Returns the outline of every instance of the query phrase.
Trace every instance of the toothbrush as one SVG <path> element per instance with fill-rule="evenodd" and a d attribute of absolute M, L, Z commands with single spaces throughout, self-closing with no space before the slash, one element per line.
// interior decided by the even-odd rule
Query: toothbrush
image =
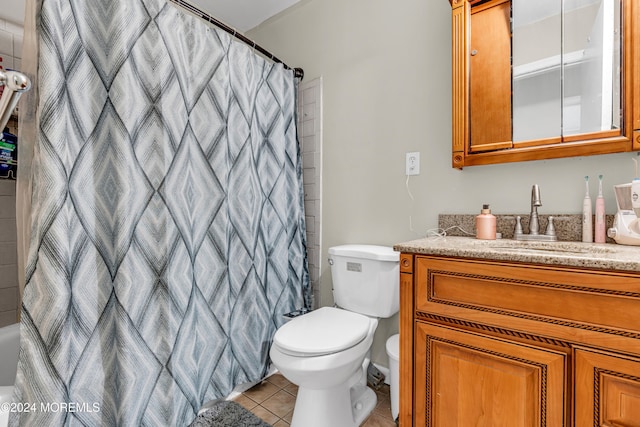
<path fill-rule="evenodd" d="M 583 201 L 582 224 L 583 224 L 582 235 L 582 241 L 591 243 L 593 240 L 592 213 L 592 209 L 591 200 L 589 194 L 589 177 L 585 175 L 585 184 L 586 190 L 585 197 Z"/>
<path fill-rule="evenodd" d="M 606 236 L 605 231 L 606 227 L 605 222 L 605 201 L 603 195 L 602 189 L 603 179 L 603 175 L 601 174 L 598 176 L 599 180 L 599 189 L 598 196 L 596 200 L 595 215 L 595 243 L 606 243 Z"/>
<path fill-rule="evenodd" d="M 640 217 L 640 178 L 638 175 L 638 161 L 634 158 L 631 159 L 634 161 L 635 167 L 635 176 L 632 181 L 631 191 L 631 195 L 632 207 L 637 217 Z"/>

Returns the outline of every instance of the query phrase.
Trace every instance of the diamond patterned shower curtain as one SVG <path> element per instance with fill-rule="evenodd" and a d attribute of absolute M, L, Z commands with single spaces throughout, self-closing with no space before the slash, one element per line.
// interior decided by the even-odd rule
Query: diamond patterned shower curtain
<path fill-rule="evenodd" d="M 246 46 L 162 0 L 37 0 L 38 80 L 37 129 L 30 176 L 32 188 L 31 229 L 21 321 L 22 344 L 14 399 L 37 410 L 12 414 L 11 425 L 176 426 L 189 424 L 203 402 L 228 394 L 237 384 L 261 379 L 267 369 L 270 342 L 283 314 L 307 304 L 309 284 L 306 262 L 301 166 L 295 127 L 295 84 L 292 72 L 263 60 Z"/>

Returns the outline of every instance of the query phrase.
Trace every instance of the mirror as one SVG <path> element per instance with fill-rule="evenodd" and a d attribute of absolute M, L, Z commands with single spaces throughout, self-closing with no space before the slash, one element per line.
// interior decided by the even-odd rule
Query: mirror
<path fill-rule="evenodd" d="M 631 71 L 632 53 L 631 3 L 625 0 L 451 0 L 453 10 L 453 166 L 460 168 L 464 166 L 629 151 L 633 150 L 632 135 Z"/>

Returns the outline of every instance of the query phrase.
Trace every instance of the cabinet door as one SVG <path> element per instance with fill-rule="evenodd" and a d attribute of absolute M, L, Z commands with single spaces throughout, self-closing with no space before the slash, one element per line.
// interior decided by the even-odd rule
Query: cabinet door
<path fill-rule="evenodd" d="M 576 427 L 591 427 L 596 426 L 619 427 L 640 427 L 640 360 L 587 350 L 575 350 L 575 389 Z"/>
<path fill-rule="evenodd" d="M 634 131 L 633 136 L 633 150 L 640 150 L 640 77 L 637 72 L 634 72 L 633 79 L 633 127 Z M 632 5 L 632 40 L 637 40 L 633 45 L 632 58 L 634 71 L 640 69 L 640 42 L 636 42 L 640 39 L 640 6 L 635 1 Z"/>
<path fill-rule="evenodd" d="M 511 74 L 511 54 L 510 1 L 491 2 L 487 8 L 481 7 L 475 8 L 471 16 L 471 25 L 474 30 L 471 34 L 471 41 L 470 106 L 470 151 L 474 152 L 500 149 L 512 147 L 511 100 L 512 93 Z"/>
<path fill-rule="evenodd" d="M 566 354 L 454 329 L 416 321 L 415 342 L 415 376 L 414 425 L 438 427 L 500 427 L 564 426 L 566 415 L 564 397 L 566 378 Z"/>

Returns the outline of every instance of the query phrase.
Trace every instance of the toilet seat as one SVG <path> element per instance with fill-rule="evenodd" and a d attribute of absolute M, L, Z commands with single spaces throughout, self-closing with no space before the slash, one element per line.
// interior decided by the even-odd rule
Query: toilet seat
<path fill-rule="evenodd" d="M 363 315 L 332 307 L 323 307 L 307 314 L 295 318 L 278 329 L 274 337 L 274 343 L 283 353 L 294 356 L 320 356 L 339 352 L 357 345 L 366 337 L 370 329 L 371 319 Z"/>

